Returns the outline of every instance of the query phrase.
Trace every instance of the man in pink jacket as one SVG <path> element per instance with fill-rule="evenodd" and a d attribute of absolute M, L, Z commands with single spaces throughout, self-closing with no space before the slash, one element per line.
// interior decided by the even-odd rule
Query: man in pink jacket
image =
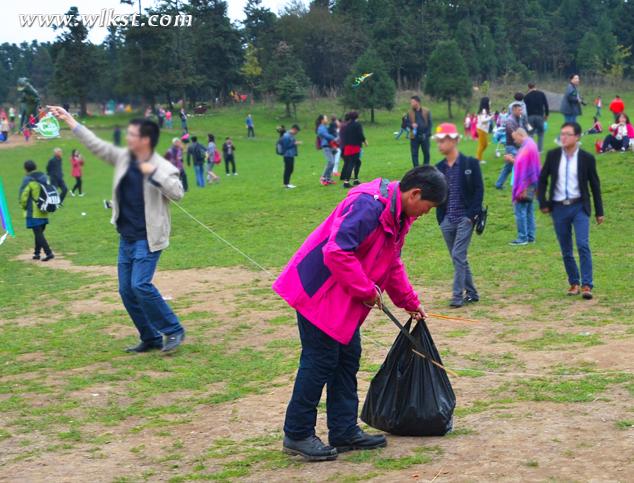
<path fill-rule="evenodd" d="M 423 166 L 410 170 L 400 182 L 377 179 L 353 189 L 322 224 L 308 237 L 273 285 L 273 289 L 297 311 L 299 332 L 302 345 L 301 357 L 292 397 L 286 413 L 284 451 L 314 461 L 332 460 L 342 451 L 383 447 L 387 444 L 384 435 L 367 435 L 357 425 L 358 403 L 356 375 L 361 354 L 360 327 L 373 305 L 381 305 L 381 292 L 386 291 L 395 304 L 419 319 L 425 317 L 423 306 L 409 281 L 400 256 L 406 235 L 415 220 L 446 200 L 447 188 L 445 178 L 435 167 Z M 317 407 L 325 384 L 327 387 L 327 411 L 330 445 L 325 445 L 315 434 Z"/>

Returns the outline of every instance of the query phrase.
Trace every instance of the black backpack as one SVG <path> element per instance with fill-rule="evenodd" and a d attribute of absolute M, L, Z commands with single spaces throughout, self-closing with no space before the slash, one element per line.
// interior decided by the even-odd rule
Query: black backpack
<path fill-rule="evenodd" d="M 31 179 L 39 184 L 40 188 L 40 193 L 38 199 L 34 200 L 40 211 L 50 213 L 55 212 L 61 203 L 61 199 L 56 187 L 47 182 L 43 183 L 33 178 Z"/>

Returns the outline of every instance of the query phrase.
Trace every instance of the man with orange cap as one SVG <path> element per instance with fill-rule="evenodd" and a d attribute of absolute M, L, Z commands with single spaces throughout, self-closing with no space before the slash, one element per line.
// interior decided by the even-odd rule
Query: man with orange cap
<path fill-rule="evenodd" d="M 448 123 L 443 123 L 438 126 L 433 136 L 444 159 L 435 166 L 446 176 L 448 187 L 448 197 L 444 204 L 437 207 L 436 212 L 438 222 L 452 259 L 454 270 L 453 295 L 450 304 L 451 308 L 458 308 L 468 303 L 479 302 L 479 294 L 474 284 L 467 256 L 468 249 L 472 236 L 475 220 L 481 213 L 484 191 L 484 186 L 479 161 L 473 157 L 469 157 L 459 152 L 458 147 L 460 136 L 455 125 Z"/>

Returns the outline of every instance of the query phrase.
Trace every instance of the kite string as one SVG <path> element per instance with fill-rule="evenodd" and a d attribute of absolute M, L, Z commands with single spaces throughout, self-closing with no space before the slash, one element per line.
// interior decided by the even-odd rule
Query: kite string
<path fill-rule="evenodd" d="M 238 253 L 254 265 L 273 279 L 276 278 L 275 275 L 243 251 L 220 235 L 189 212 L 176 201 L 171 200 L 173 204 L 177 207 L 190 218 L 207 230 L 219 240 Z M 515 372 L 500 372 L 488 371 L 470 368 L 452 368 L 458 371 L 469 371 L 476 372 L 488 375 L 514 377 L 545 377 L 545 374 L 539 374 Z M 589 375 L 631 374 L 634 373 L 634 369 L 626 369 L 619 371 L 586 372 L 575 374 L 571 374 L 551 375 L 554 377 L 581 377 Z M 383 349 L 390 349 L 387 345 L 379 342 L 366 334 L 362 334 L 364 338 L 374 345 Z"/>
<path fill-rule="evenodd" d="M 213 235 L 219 240 L 235 251 L 241 255 L 255 266 L 271 277 L 272 279 L 276 278 L 274 274 L 267 269 L 239 248 L 224 238 L 207 225 L 202 222 L 197 218 L 180 205 L 177 201 L 171 200 L 173 204 L 189 217 L 208 231 Z"/>

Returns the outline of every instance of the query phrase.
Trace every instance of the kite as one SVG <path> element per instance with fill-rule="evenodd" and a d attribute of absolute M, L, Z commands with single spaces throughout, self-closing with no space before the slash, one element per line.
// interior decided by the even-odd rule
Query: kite
<path fill-rule="evenodd" d="M 8 235 L 14 237 L 15 235 L 10 215 L 2 181 L 0 177 L 0 226 L 5 232 L 0 238 L 0 245 L 4 242 Z"/>
<path fill-rule="evenodd" d="M 35 125 L 34 129 L 44 138 L 55 138 L 60 136 L 60 126 L 58 120 L 54 117 L 52 113 L 48 113 L 48 114 L 41 118 L 39 122 Z"/>
<path fill-rule="evenodd" d="M 366 79 L 373 75 L 373 73 L 365 73 L 360 76 L 355 78 L 353 82 L 353 88 L 359 87 Z"/>

